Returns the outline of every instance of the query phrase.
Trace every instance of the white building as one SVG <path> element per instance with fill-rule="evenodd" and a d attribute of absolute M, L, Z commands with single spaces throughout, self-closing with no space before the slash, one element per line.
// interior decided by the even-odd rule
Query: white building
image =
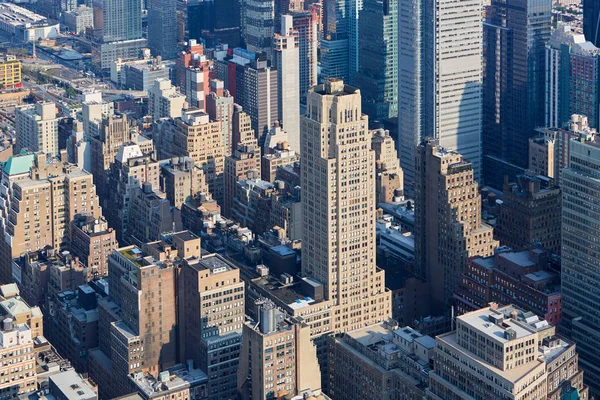
<path fill-rule="evenodd" d="M 50 20 L 44 17 L 26 9 L 11 3 L 0 3 L 0 30 L 15 36 L 15 40 L 21 40 L 26 42 L 30 42 L 39 39 L 56 38 L 60 33 L 60 26 L 56 21 Z"/>
<path fill-rule="evenodd" d="M 294 150 L 300 151 L 300 86 L 299 53 L 299 42 L 298 31 L 294 30 L 293 25 L 293 17 L 290 15 L 281 15 L 281 32 L 274 35 L 274 58 L 276 63 L 279 92 L 278 104 L 280 123 L 288 134 L 288 139 L 290 147 Z"/>
<path fill-rule="evenodd" d="M 178 91 L 178 89 L 172 85 L 170 80 L 162 78 L 154 81 L 153 85 L 148 92 L 149 105 L 148 107 L 149 113 L 153 118 L 153 120 L 158 120 L 162 118 L 176 118 L 181 117 L 183 108 L 186 101 L 186 96 Z"/>
<path fill-rule="evenodd" d="M 54 103 L 50 102 L 44 102 L 17 108 L 16 113 L 16 133 L 17 149 L 28 149 L 34 152 L 43 152 L 44 154 L 57 155 L 59 151 L 58 142 L 58 119 L 56 115 L 56 107 Z"/>

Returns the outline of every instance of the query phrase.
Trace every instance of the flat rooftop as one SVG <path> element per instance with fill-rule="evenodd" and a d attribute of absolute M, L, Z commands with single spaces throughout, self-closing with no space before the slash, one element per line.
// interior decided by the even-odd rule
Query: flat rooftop
<path fill-rule="evenodd" d="M 148 397 L 155 396 L 160 393 L 168 393 L 172 391 L 176 391 L 181 390 L 187 387 L 193 387 L 208 383 L 208 379 L 207 375 L 199 369 L 189 369 L 182 365 L 178 365 L 160 373 L 158 379 L 150 374 L 137 373 L 130 377 L 139 390 L 146 394 Z"/>
<path fill-rule="evenodd" d="M 49 378 L 58 388 L 63 396 L 62 398 L 71 400 L 82 399 L 80 400 L 97 399 L 97 395 L 83 380 L 73 369 L 50 376 Z"/>
<path fill-rule="evenodd" d="M 229 262 L 223 258 L 219 255 L 215 255 L 200 259 L 197 263 L 193 264 L 198 270 L 204 269 L 208 269 L 213 274 L 215 274 L 230 271 L 237 269 Z"/>

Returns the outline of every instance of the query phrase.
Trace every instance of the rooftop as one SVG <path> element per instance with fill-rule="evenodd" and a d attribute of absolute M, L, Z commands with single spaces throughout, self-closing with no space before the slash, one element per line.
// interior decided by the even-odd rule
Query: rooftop
<path fill-rule="evenodd" d="M 174 391 L 182 390 L 186 388 L 199 386 L 208 383 L 208 376 L 202 371 L 198 369 L 194 369 L 180 364 L 160 373 L 158 379 L 150 374 L 137 373 L 130 376 L 131 381 L 149 398 Z"/>
<path fill-rule="evenodd" d="M 68 370 L 54 375 L 49 378 L 52 383 L 59 389 L 62 395 L 60 398 L 67 400 L 86 399 L 96 399 L 97 395 L 83 380 L 74 370 Z"/>

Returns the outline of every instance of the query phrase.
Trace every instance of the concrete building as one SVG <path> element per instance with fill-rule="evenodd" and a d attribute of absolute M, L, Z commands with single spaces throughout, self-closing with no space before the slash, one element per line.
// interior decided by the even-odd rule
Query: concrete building
<path fill-rule="evenodd" d="M 288 134 L 288 140 L 291 148 L 296 151 L 300 151 L 300 84 L 299 35 L 293 26 L 293 17 L 290 15 L 281 15 L 281 31 L 274 36 L 273 51 L 277 73 L 279 121 Z"/>
<path fill-rule="evenodd" d="M 280 194 L 275 195 L 271 197 L 271 212 L 270 225 L 273 227 L 279 227 L 284 231 L 287 238 L 292 241 L 301 240 L 302 234 L 302 217 L 301 192 L 300 187 L 295 187 L 291 193 L 284 193 L 284 190 L 279 185 L 278 190 Z M 280 184 L 280 180 L 277 184 Z"/>
<path fill-rule="evenodd" d="M 600 147 L 594 135 L 570 141 L 570 166 L 563 170 L 561 183 L 562 193 L 562 251 L 561 255 L 562 311 L 563 332 L 576 342 L 579 349 L 581 365 L 586 375 L 586 381 L 592 393 L 600 393 L 600 355 L 598 351 L 600 344 L 600 308 L 594 294 L 600 281 L 595 254 L 598 250 L 596 239 L 598 235 L 598 228 L 594 221 L 599 217 L 597 213 L 598 177 L 597 169 L 600 164 Z"/>
<path fill-rule="evenodd" d="M 561 250 L 561 191 L 552 181 L 548 181 L 541 177 L 532 177 L 519 175 L 516 183 L 505 182 L 503 194 L 503 200 L 495 228 L 495 236 L 502 244 L 517 250 L 523 250 L 532 248 L 536 245 L 540 245 L 551 253 L 559 255 Z"/>
<path fill-rule="evenodd" d="M 224 180 L 223 215 L 229 219 L 232 215 L 232 211 L 237 191 L 237 185 L 240 180 L 244 179 L 249 170 L 260 171 L 260 149 L 257 145 L 256 139 L 252 135 L 251 140 L 247 140 L 246 143 L 239 143 L 235 152 L 230 156 L 226 157 L 225 162 Z M 258 177 L 260 178 L 260 173 Z"/>
<path fill-rule="evenodd" d="M 65 25 L 73 32 L 77 34 L 81 34 L 85 33 L 88 28 L 94 28 L 93 13 L 93 8 L 82 5 L 70 11 L 64 13 Z"/>
<path fill-rule="evenodd" d="M 288 397 L 298 395 L 307 390 L 319 393 L 321 388 L 321 377 L 315 347 L 310 338 L 310 329 L 307 324 L 287 319 L 281 311 L 277 310 L 274 304 L 267 299 L 257 305 L 261 317 L 259 321 L 248 320 L 244 323 L 243 336 L 238 374 L 238 390 L 241 399 L 265 399 Z"/>
<path fill-rule="evenodd" d="M 385 286 L 384 273 L 375 266 L 375 185 L 374 152 L 369 150 L 371 138 L 368 128 L 368 117 L 361 113 L 361 100 L 360 91 L 345 84 L 341 80 L 331 79 L 324 84 L 312 88 L 307 95 L 307 114 L 302 118 L 301 129 L 302 135 L 301 140 L 302 214 L 303 218 L 302 233 L 303 248 L 301 273 L 303 277 L 309 277 L 322 285 L 325 300 L 332 301 L 336 311 L 332 315 L 330 329 L 335 332 L 344 332 L 385 320 L 391 316 L 391 297 Z M 342 205 L 342 199 L 354 199 L 358 203 L 350 207 Z M 350 273 L 358 274 L 351 281 L 345 277 Z M 358 176 L 362 180 L 361 185 L 354 181 Z M 328 136 L 321 136 L 328 131 Z"/>
<path fill-rule="evenodd" d="M 332 336 L 328 338 L 328 348 L 331 353 L 330 362 L 329 393 L 334 398 L 363 398 L 387 400 L 409 399 L 414 400 L 423 399 L 428 385 L 428 375 L 431 368 L 435 342 L 433 338 L 423 335 L 409 327 L 400 328 L 393 322 L 384 322 L 352 331 L 336 337 Z"/>
<path fill-rule="evenodd" d="M 93 52 L 93 62 L 100 67 L 103 71 L 111 73 L 111 79 L 113 76 L 113 65 L 120 60 L 134 60 L 139 58 L 142 50 L 147 47 L 147 39 L 143 38 L 136 39 L 117 41 L 100 44 L 100 47 Z"/>
<path fill-rule="evenodd" d="M 472 163 L 465 160 L 460 153 L 444 150 L 435 139 L 422 143 L 417 150 L 416 167 L 417 172 L 415 190 L 415 269 L 417 276 L 429 281 L 432 311 L 435 315 L 450 308 L 453 295 L 459 287 L 461 275 L 464 271 L 467 259 L 474 256 L 490 256 L 499 242 L 493 239 L 493 228 L 481 221 L 481 197 L 478 192 L 478 188 Z"/>
<path fill-rule="evenodd" d="M 275 147 L 269 153 L 262 155 L 261 166 L 261 178 L 270 183 L 274 183 L 277 177 L 277 171 L 279 167 L 291 166 L 300 160 L 300 156 L 298 152 L 289 148 L 288 142 L 278 142 Z"/>
<path fill-rule="evenodd" d="M 24 106 L 17 108 L 15 115 L 16 143 L 16 150 L 25 149 L 34 152 L 42 152 L 51 156 L 55 156 L 59 154 L 58 135 L 58 121 L 55 104 L 52 102 L 42 102 L 35 105 Z"/>
<path fill-rule="evenodd" d="M 154 57 L 160 56 L 164 59 L 175 59 L 178 51 L 177 30 L 177 4 L 176 0 L 148 0 L 148 45 Z"/>
<path fill-rule="evenodd" d="M 92 175 L 79 169 L 69 170 L 67 165 L 63 165 L 64 168 L 43 176 L 32 176 L 16 182 L 11 189 L 11 194 L 7 202 L 6 219 L 4 229 L 6 243 L 9 247 L 6 257 L 14 258 L 26 252 L 35 251 L 42 249 L 47 246 L 57 249 L 67 249 L 70 241 L 70 234 L 69 223 L 79 214 L 89 214 L 96 218 L 101 218 L 102 210 L 95 192 Z M 38 154 L 37 159 L 40 164 L 45 165 L 45 160 Z M 27 211 L 28 205 L 35 205 L 35 211 Z"/>
<path fill-rule="evenodd" d="M 160 128 L 160 132 L 155 139 L 157 147 L 161 151 L 159 155 L 162 159 L 185 156 L 190 157 L 196 165 L 203 169 L 209 192 L 214 200 L 223 203 L 223 181 L 225 150 L 222 139 L 221 121 L 210 120 L 209 115 L 198 109 L 189 109 L 183 111 L 181 118 L 165 121 Z"/>
<path fill-rule="evenodd" d="M 270 223 L 271 196 L 277 193 L 277 188 L 270 183 L 260 179 L 258 170 L 248 170 L 245 179 L 239 180 L 236 185 L 236 189 L 231 212 L 231 218 L 243 227 L 247 227 L 255 234 L 259 235 L 265 233 L 271 228 Z"/>
<path fill-rule="evenodd" d="M 183 90 L 186 95 L 186 100 L 189 106 L 195 108 L 205 111 L 205 100 L 208 93 L 208 78 L 210 73 L 209 70 L 210 66 L 203 63 L 198 64 L 200 65 L 192 65 L 185 69 L 185 82 L 183 86 Z"/>
<path fill-rule="evenodd" d="M 317 22 L 318 18 L 317 11 L 317 7 L 311 7 L 310 11 L 289 10 L 289 14 L 293 17 L 293 29 L 298 32 L 299 50 L 299 66 L 300 98 L 303 99 L 305 98 L 309 88 L 317 84 L 317 55 L 318 39 L 319 33 L 317 27 Z"/>
<path fill-rule="evenodd" d="M 91 121 L 98 121 L 98 123 L 89 123 L 89 126 L 98 125 L 98 135 L 92 135 L 87 131 L 90 138 L 91 148 L 90 152 L 91 162 L 91 172 L 98 190 L 98 194 L 104 205 L 109 193 L 107 184 L 108 172 L 118 153 L 122 145 L 132 142 L 132 135 L 128 119 L 126 115 L 115 115 L 111 114 L 107 116 L 98 115 L 99 120 L 91 119 Z M 101 104 L 96 104 L 99 112 Z"/>
<path fill-rule="evenodd" d="M 382 122 L 386 119 L 398 116 L 398 46 L 399 42 L 398 33 L 399 28 L 398 21 L 398 0 L 363 0 L 362 8 L 359 12 L 358 71 L 354 78 L 353 83 L 361 90 L 364 112 L 368 114 L 372 120 Z"/>
<path fill-rule="evenodd" d="M 185 108 L 186 96 L 178 91 L 178 89 L 172 85 L 169 79 L 161 78 L 154 81 L 153 85 L 148 92 L 148 110 L 153 119 L 156 120 L 163 118 L 176 118 L 181 117 L 182 110 Z"/>
<path fill-rule="evenodd" d="M 130 199 L 133 194 L 133 190 L 142 186 L 142 184 L 150 185 L 151 188 L 158 190 L 160 186 L 160 168 L 159 163 L 150 156 L 143 154 L 137 145 L 130 144 L 121 146 L 110 167 L 107 186 L 111 188 L 108 194 L 108 203 L 111 207 L 107 207 L 106 217 L 110 226 L 116 230 L 117 240 L 121 243 L 127 243 L 130 233 L 128 231 L 129 225 Z"/>
<path fill-rule="evenodd" d="M 115 231 L 111 228 L 109 228 L 106 219 L 103 217 L 97 219 L 90 215 L 81 214 L 76 216 L 71 222 L 71 238 L 69 247 L 70 251 L 74 256 L 79 258 L 80 262 L 88 269 L 87 274 L 90 279 L 99 277 L 106 276 L 108 272 L 108 257 L 117 246 L 116 235 Z"/>
<path fill-rule="evenodd" d="M 102 8 L 103 15 L 102 38 L 104 43 L 117 42 L 142 39 L 142 12 L 140 4 L 135 0 L 128 0 L 124 1 L 118 0 L 104 0 Z"/>
<path fill-rule="evenodd" d="M 170 80 L 170 66 L 168 65 L 159 58 L 152 58 L 154 59 L 141 60 L 137 60 L 122 63 L 120 75 L 125 77 L 121 81 L 122 88 L 148 92 L 153 85 L 155 80 L 159 79 Z"/>
<path fill-rule="evenodd" d="M 185 263 L 180 275 L 179 303 L 180 321 L 179 327 L 180 337 L 180 358 L 193 359 L 194 366 L 206 372 L 209 380 L 207 387 L 209 400 L 235 398 L 237 390 L 237 372 L 242 340 L 242 329 L 244 325 L 244 284 L 240 278 L 240 271 L 219 255 L 210 255 L 201 259 L 197 258 Z M 199 258 L 200 252 L 199 246 L 196 253 Z"/>
<path fill-rule="evenodd" d="M 184 241 L 168 243 L 162 241 L 145 244 L 141 249 L 135 246 L 130 246 L 117 249 L 109 258 L 109 296 L 98 303 L 98 325 L 99 347 L 90 351 L 90 378 L 98 385 L 100 398 L 113 398 L 130 393 L 131 387 L 127 376 L 140 372 L 146 372 L 155 375 L 176 364 L 178 355 L 177 338 L 177 307 L 176 296 L 177 266 L 186 255 L 187 246 L 192 244 L 185 240 Z"/>
<path fill-rule="evenodd" d="M 545 128 L 563 128 L 569 121 L 572 114 L 587 115 L 591 128 L 598 129 L 600 124 L 600 50 L 590 42 L 586 42 L 584 35 L 573 32 L 570 26 L 564 23 L 559 23 L 557 29 L 554 30 L 546 47 L 546 61 L 545 94 L 546 98 L 545 117 Z"/>
<path fill-rule="evenodd" d="M 8 316 L 4 316 L 2 323 L 2 327 L 0 331 L 0 354 L 7 366 L 11 369 L 6 371 L 4 381 L 0 383 L 0 392 L 4 396 L 14 398 L 36 390 L 37 389 L 36 358 L 34 351 L 34 338 L 32 330 L 26 323 L 19 322 Z"/>
<path fill-rule="evenodd" d="M 371 144 L 371 148 L 375 151 L 376 163 L 376 181 L 377 203 L 383 203 L 392 202 L 402 198 L 404 194 L 404 175 L 400 165 L 395 146 L 394 140 L 387 131 L 380 129 L 374 131 Z"/>
<path fill-rule="evenodd" d="M 549 253 L 541 249 L 515 251 L 505 246 L 498 248 L 493 256 L 485 257 L 476 257 L 469 260 L 462 278 L 461 284 L 455 296 L 456 311 L 458 315 L 477 310 L 486 306 L 491 303 L 504 304 L 514 304 L 519 307 L 528 309 L 540 316 L 553 325 L 558 325 L 561 318 L 560 305 L 561 307 L 560 278 L 558 272 L 551 269 L 549 262 Z"/>
<path fill-rule="evenodd" d="M 233 151 L 237 148 L 237 144 L 234 144 L 232 138 L 234 104 L 234 100 L 229 91 L 224 89 L 224 82 L 216 79 L 210 81 L 210 92 L 206 97 L 206 111 L 212 120 L 221 121 L 223 144 L 227 155 L 231 155 Z"/>
<path fill-rule="evenodd" d="M 204 174 L 204 172 L 200 167 L 195 165 L 194 161 L 189 157 L 176 157 L 169 160 L 160 162 L 161 172 L 161 179 L 160 184 L 162 192 L 164 192 L 171 206 L 179 208 L 185 203 L 200 196 L 208 193 L 208 188 Z"/>
<path fill-rule="evenodd" d="M 505 174 L 513 181 L 516 175 L 523 173 L 528 161 L 528 139 L 534 135 L 534 130 L 544 124 L 545 74 L 546 69 L 545 48 L 551 34 L 552 0 L 533 1 L 521 0 L 492 0 L 484 27 L 483 118 L 483 140 L 484 176 L 485 184 L 501 190 Z"/>
<path fill-rule="evenodd" d="M 8 55 L 3 58 L 4 59 L 0 58 L 0 84 L 5 88 L 21 87 L 21 81 L 22 77 L 21 64 L 16 58 L 15 56 L 10 56 Z"/>
<path fill-rule="evenodd" d="M 558 399 L 570 392 L 582 399 L 588 399 L 588 389 L 583 383 L 583 375 L 578 366 L 578 360 L 575 344 L 555 335 L 555 328 L 533 314 L 512 306 L 500 307 L 493 306 L 468 313 L 456 318 L 456 330 L 436 337 L 434 370 L 430 372 L 430 385 L 426 395 L 429 400 L 442 400 L 465 399 L 469 397 L 492 398 L 500 393 L 507 399 L 535 399 L 539 398 Z"/>

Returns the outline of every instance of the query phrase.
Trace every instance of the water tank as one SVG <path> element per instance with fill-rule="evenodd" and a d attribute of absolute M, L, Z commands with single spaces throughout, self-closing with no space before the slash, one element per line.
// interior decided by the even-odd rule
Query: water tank
<path fill-rule="evenodd" d="M 496 194 L 492 192 L 493 193 L 489 193 L 487 197 L 488 201 L 488 205 L 493 206 L 497 205 L 496 204 Z"/>
<path fill-rule="evenodd" d="M 152 184 L 149 182 L 144 182 L 142 186 L 143 193 L 148 194 L 152 193 Z"/>
<path fill-rule="evenodd" d="M 5 318 L 3 321 L 3 331 L 7 332 L 12 331 L 14 327 L 13 320 L 12 318 Z"/>
<path fill-rule="evenodd" d="M 267 334 L 273 332 L 275 329 L 276 324 L 275 315 L 275 310 L 273 306 L 269 305 L 266 305 L 261 308 L 260 315 L 260 329 L 262 333 Z"/>

